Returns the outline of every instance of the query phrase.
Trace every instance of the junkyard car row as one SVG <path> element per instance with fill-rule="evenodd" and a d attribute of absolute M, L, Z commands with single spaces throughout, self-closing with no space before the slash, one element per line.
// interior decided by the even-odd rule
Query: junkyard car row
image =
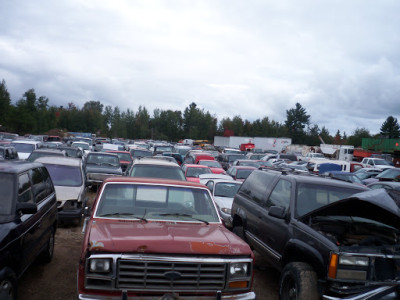
<path fill-rule="evenodd" d="M 37 258 L 48 263 L 53 255 L 56 228 L 60 224 L 81 224 L 82 215 L 84 235 L 77 276 L 77 299 L 247 299 L 256 299 L 253 286 L 255 251 L 280 272 L 279 293 L 281 299 L 378 299 L 384 297 L 396 297 L 400 283 L 400 183 L 395 181 L 400 177 L 399 168 L 384 167 L 374 172 L 361 171 L 383 164 L 377 160 L 358 163 L 363 181 L 350 182 L 346 163 L 337 163 L 310 156 L 300 163 L 292 154 L 265 153 L 261 156 L 233 149 L 193 148 L 186 145 L 146 141 L 135 142 L 82 139 L 68 142 L 72 147 L 57 141 L 48 143 L 49 150 L 38 149 L 46 143 L 20 140 L 11 142 L 2 153 L 8 153 L 0 163 L 1 230 L 0 299 L 17 299 L 17 283 L 24 272 Z M 89 188 L 96 193 L 93 205 L 88 205 L 87 194 Z M 320 170 L 328 170 L 324 177 L 314 174 Z M 378 174 L 377 179 L 367 179 Z"/>

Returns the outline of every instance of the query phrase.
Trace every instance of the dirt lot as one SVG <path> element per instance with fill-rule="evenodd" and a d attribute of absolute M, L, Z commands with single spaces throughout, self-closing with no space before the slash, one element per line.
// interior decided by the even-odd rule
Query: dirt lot
<path fill-rule="evenodd" d="M 42 300 L 46 299 L 53 300 L 69 300 L 76 299 L 76 274 L 83 236 L 81 232 L 82 225 L 79 226 L 59 227 L 56 234 L 54 256 L 52 262 L 47 265 L 35 264 L 29 268 L 19 282 L 19 287 L 18 291 L 20 300 Z M 254 290 L 258 299 L 278 299 L 278 285 L 279 273 L 268 266 L 256 252 L 256 260 L 254 284 Z"/>

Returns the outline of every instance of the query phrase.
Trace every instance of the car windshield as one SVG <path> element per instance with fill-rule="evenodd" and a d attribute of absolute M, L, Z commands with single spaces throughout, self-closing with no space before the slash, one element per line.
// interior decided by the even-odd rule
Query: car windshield
<path fill-rule="evenodd" d="M 30 153 L 34 150 L 34 145 L 30 144 L 20 143 L 12 143 L 11 146 L 14 146 L 17 152 Z"/>
<path fill-rule="evenodd" d="M 87 162 L 88 164 L 107 165 L 115 167 L 118 167 L 120 163 L 119 162 L 118 156 L 110 155 L 104 155 L 92 154 L 87 156 Z"/>
<path fill-rule="evenodd" d="M 201 160 L 203 161 L 199 161 L 199 162 L 200 165 L 204 165 L 210 167 L 218 168 L 222 168 L 220 164 L 218 163 L 220 162 L 209 160 Z"/>
<path fill-rule="evenodd" d="M 228 157 L 228 161 L 231 162 L 232 162 L 239 159 L 246 159 L 246 156 L 244 155 L 229 155 Z"/>
<path fill-rule="evenodd" d="M 138 165 L 134 165 L 131 171 L 130 176 L 135 177 L 145 177 L 156 178 L 169 179 L 182 180 L 186 180 L 186 179 L 182 170 L 179 166 L 174 167 L 170 166 L 148 165 L 142 165 L 136 164 Z"/>
<path fill-rule="evenodd" d="M 253 160 L 260 160 L 263 156 L 264 158 L 265 154 L 254 154 L 250 156 L 250 159 Z"/>
<path fill-rule="evenodd" d="M 10 174 L 0 174 L 0 215 L 10 215 L 12 210 L 13 201 L 14 195 L 14 183 L 13 176 Z"/>
<path fill-rule="evenodd" d="M 78 147 L 83 149 L 84 150 L 88 150 L 90 149 L 89 144 L 85 143 L 76 143 L 76 142 L 72 144 L 71 147 L 73 147 L 78 148 Z"/>
<path fill-rule="evenodd" d="M 190 150 L 192 149 L 190 148 L 176 148 L 175 151 L 176 152 L 182 155 L 184 155 Z"/>
<path fill-rule="evenodd" d="M 245 179 L 255 170 L 251 169 L 239 169 L 241 170 L 237 170 L 236 177 L 236 179 Z"/>
<path fill-rule="evenodd" d="M 391 165 L 391 163 L 385 160 L 381 159 L 375 159 L 374 161 L 375 165 L 386 165 L 384 166 L 389 165 L 387 166 Z"/>
<path fill-rule="evenodd" d="M 222 197 L 233 198 L 237 192 L 241 185 L 240 183 L 235 183 L 221 182 L 223 183 L 218 183 L 215 185 L 214 196 L 218 197 Z"/>
<path fill-rule="evenodd" d="M 151 151 L 143 150 L 132 150 L 130 151 L 132 156 L 135 157 L 141 157 L 152 156 L 152 152 Z"/>
<path fill-rule="evenodd" d="M 118 157 L 119 157 L 120 161 L 127 161 L 132 162 L 132 159 L 130 154 L 126 153 L 117 153 Z"/>
<path fill-rule="evenodd" d="M 64 156 L 62 152 L 35 152 L 35 151 L 31 153 L 27 160 L 31 162 L 35 161 L 37 158 L 47 156 Z"/>
<path fill-rule="evenodd" d="M 356 175 L 352 174 L 334 174 L 333 177 L 341 180 L 354 183 L 363 184 L 361 180 Z"/>
<path fill-rule="evenodd" d="M 197 178 L 202 174 L 207 174 L 212 173 L 211 169 L 207 168 L 199 168 L 191 167 L 193 168 L 188 168 L 186 174 L 187 177 L 193 177 Z"/>
<path fill-rule="evenodd" d="M 207 223 L 212 222 L 220 222 L 211 197 L 209 192 L 205 189 L 157 185 L 146 185 L 109 183 L 105 185 L 100 197 L 98 205 L 95 213 L 95 217 L 134 219 L 157 220 Z"/>
<path fill-rule="evenodd" d="M 246 166 L 250 166 L 258 168 L 260 166 L 259 162 L 258 162 L 247 160 L 243 161 L 239 161 L 238 164 L 239 165 Z"/>
<path fill-rule="evenodd" d="M 155 151 L 164 152 L 172 152 L 173 148 L 172 146 L 156 146 L 155 149 Z"/>
<path fill-rule="evenodd" d="M 79 167 L 59 165 L 53 164 L 45 164 L 46 167 L 54 184 L 54 185 L 59 186 L 77 186 L 75 187 L 81 186 L 83 182 L 82 175 L 81 171 Z"/>
<path fill-rule="evenodd" d="M 298 185 L 296 200 L 295 210 L 296 216 L 301 216 L 314 210 L 321 207 L 337 201 L 348 197 L 356 193 L 364 191 L 364 189 L 358 188 L 348 188 L 338 187 L 330 185 L 321 185 L 302 183 Z"/>
<path fill-rule="evenodd" d="M 400 176 L 400 169 L 396 168 L 391 168 L 381 172 L 378 176 L 377 174 L 376 178 L 381 178 L 394 179 Z"/>

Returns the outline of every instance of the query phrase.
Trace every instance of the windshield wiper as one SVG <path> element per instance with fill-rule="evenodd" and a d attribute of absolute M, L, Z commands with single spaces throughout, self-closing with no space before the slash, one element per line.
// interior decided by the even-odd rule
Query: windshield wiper
<path fill-rule="evenodd" d="M 99 217 L 117 216 L 131 216 L 135 218 L 146 222 L 147 224 L 148 220 L 143 217 L 136 216 L 135 214 L 131 213 L 127 213 L 113 212 L 115 213 L 110 213 L 99 215 Z"/>
<path fill-rule="evenodd" d="M 191 219 L 199 221 L 204 223 L 208 225 L 209 225 L 209 222 L 205 220 L 199 219 L 194 217 L 190 214 L 176 213 L 164 213 L 162 214 L 158 214 L 161 216 L 169 216 L 186 217 L 191 218 Z"/>

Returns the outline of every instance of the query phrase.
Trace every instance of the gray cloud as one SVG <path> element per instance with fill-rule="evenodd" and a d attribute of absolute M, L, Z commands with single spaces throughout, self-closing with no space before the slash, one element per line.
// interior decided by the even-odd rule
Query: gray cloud
<path fill-rule="evenodd" d="M 18 100 L 27 89 L 34 88 L 37 94 L 49 97 L 51 105 L 65 105 L 70 101 L 81 107 L 88 100 L 102 101 L 104 105 L 118 106 L 122 109 L 136 110 L 141 104 L 151 112 L 156 108 L 183 110 L 192 102 L 220 118 L 238 115 L 252 121 L 266 116 L 275 121 L 284 122 L 287 110 L 294 107 L 296 102 L 301 103 L 312 117 L 312 123 L 326 127 L 332 135 L 338 130 L 351 134 L 356 128 L 365 127 L 373 133 L 378 132 L 383 121 L 390 115 L 400 118 L 399 98 L 400 94 L 400 20 L 397 16 L 400 6 L 397 1 L 386 0 L 318 1 L 312 0 L 300 1 L 182 1 L 84 1 L 70 0 L 54 1 L 46 0 L 30 2 L 17 0 L 0 2 L 0 17 L 2 24 L 0 31 L 0 77 L 4 78 L 14 101 Z"/>

